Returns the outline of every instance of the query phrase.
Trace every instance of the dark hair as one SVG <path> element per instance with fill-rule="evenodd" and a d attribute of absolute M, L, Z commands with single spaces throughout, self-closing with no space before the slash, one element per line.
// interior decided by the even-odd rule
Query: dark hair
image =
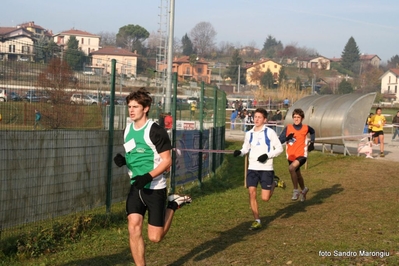
<path fill-rule="evenodd" d="M 267 111 L 263 108 L 257 108 L 255 111 L 255 113 L 261 113 L 265 119 L 266 117 L 267 119 Z"/>
<path fill-rule="evenodd" d="M 298 108 L 299 109 L 294 109 L 292 113 L 292 117 L 293 119 L 294 115 L 298 115 L 301 116 L 302 120 L 303 119 L 305 118 L 304 111 L 302 109 Z"/>
<path fill-rule="evenodd" d="M 150 97 L 150 93 L 143 87 L 138 90 L 139 91 L 133 92 L 131 92 L 126 98 L 126 103 L 129 104 L 129 102 L 133 100 L 143 106 L 143 108 L 149 107 L 150 108 L 152 103 L 152 98 Z M 146 114 L 148 117 L 149 110 L 151 109 L 149 109 L 147 113 Z"/>
<path fill-rule="evenodd" d="M 382 110 L 382 108 L 381 107 L 377 107 L 376 109 L 376 113 L 378 110 Z"/>

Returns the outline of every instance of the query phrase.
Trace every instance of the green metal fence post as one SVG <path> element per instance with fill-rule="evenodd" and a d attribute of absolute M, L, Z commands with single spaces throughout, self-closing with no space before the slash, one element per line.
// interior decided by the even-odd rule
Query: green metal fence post
<path fill-rule="evenodd" d="M 205 84 L 202 80 L 201 84 L 200 103 L 200 107 L 199 120 L 200 124 L 199 137 L 199 149 L 203 149 L 203 121 L 204 101 L 204 90 Z M 198 159 L 198 174 L 199 186 L 202 187 L 202 167 L 203 153 L 201 152 L 199 152 Z"/>
<path fill-rule="evenodd" d="M 227 101 L 226 92 L 222 91 L 220 91 L 222 94 L 222 108 L 223 108 L 220 115 L 220 119 L 224 119 L 221 121 L 219 121 L 219 125 L 221 129 L 220 132 L 221 135 L 220 138 L 221 147 L 226 147 L 225 145 L 226 139 L 225 141 L 226 123 L 226 103 Z M 222 153 L 220 156 L 220 160 L 219 164 L 221 164 L 223 162 L 224 158 L 224 154 Z"/>
<path fill-rule="evenodd" d="M 115 80 L 116 60 L 112 58 L 111 63 L 111 85 L 110 92 L 109 125 L 108 143 L 107 166 L 108 164 L 107 171 L 107 181 L 106 204 L 106 213 L 110 213 L 111 209 L 112 189 L 112 164 L 113 150 L 114 128 L 114 122 L 115 106 L 114 102 L 115 96 Z"/>
<path fill-rule="evenodd" d="M 213 95 L 214 99 L 213 106 L 213 125 L 212 144 L 212 149 L 215 150 L 217 149 L 217 144 L 216 146 L 217 140 L 217 138 L 216 133 L 218 132 L 217 127 L 217 123 L 216 123 L 218 116 L 218 93 L 216 85 L 213 90 Z M 216 161 L 217 155 L 216 153 L 212 153 L 212 169 L 211 167 L 213 174 L 216 170 Z"/>
<path fill-rule="evenodd" d="M 172 80 L 173 90 L 173 94 L 172 113 L 173 122 L 172 131 L 172 147 L 176 149 L 176 124 L 177 116 L 176 118 L 177 96 L 177 73 L 173 73 Z M 176 176 L 176 163 L 175 165 L 176 157 L 176 151 L 172 149 L 172 157 L 171 178 L 171 185 L 170 192 L 172 195 L 175 191 L 176 187 L 175 174 Z"/>

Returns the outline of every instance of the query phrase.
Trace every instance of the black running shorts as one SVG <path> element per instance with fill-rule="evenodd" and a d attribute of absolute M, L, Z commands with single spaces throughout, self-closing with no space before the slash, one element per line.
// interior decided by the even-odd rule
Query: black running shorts
<path fill-rule="evenodd" d="M 300 167 L 306 163 L 307 159 L 306 157 L 300 156 L 302 157 L 298 157 L 295 159 L 299 162 L 299 166 L 296 170 L 297 172 L 300 168 Z M 290 166 L 293 161 L 288 160 L 288 163 Z"/>
<path fill-rule="evenodd" d="M 260 183 L 262 189 L 267 190 L 271 190 L 273 181 L 274 179 L 274 171 L 266 171 L 252 170 L 248 170 L 246 180 L 246 184 L 247 188 L 250 187 L 257 187 L 258 183 Z"/>
<path fill-rule="evenodd" d="M 127 215 L 134 213 L 142 214 L 143 218 L 145 214 L 148 209 L 148 224 L 155 226 L 164 226 L 164 221 L 166 205 L 167 192 L 166 188 L 157 190 L 147 189 L 143 189 L 139 190 L 132 184 L 126 202 L 126 211 Z"/>

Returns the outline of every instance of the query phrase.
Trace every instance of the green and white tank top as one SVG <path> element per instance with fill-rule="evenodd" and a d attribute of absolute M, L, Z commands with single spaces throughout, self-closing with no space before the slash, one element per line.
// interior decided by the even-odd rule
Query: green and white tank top
<path fill-rule="evenodd" d="M 131 185 L 135 182 L 134 177 L 148 173 L 157 167 L 162 160 L 159 154 L 172 148 L 169 137 L 166 131 L 158 125 L 152 121 L 148 120 L 144 126 L 138 129 L 134 129 L 134 123 L 128 124 L 124 133 L 124 139 L 125 143 L 124 145 L 126 153 L 126 161 L 129 175 L 131 179 Z M 152 182 L 146 185 L 145 188 L 152 189 L 162 189 L 166 187 L 166 181 L 164 175 L 162 174 L 153 178 Z"/>

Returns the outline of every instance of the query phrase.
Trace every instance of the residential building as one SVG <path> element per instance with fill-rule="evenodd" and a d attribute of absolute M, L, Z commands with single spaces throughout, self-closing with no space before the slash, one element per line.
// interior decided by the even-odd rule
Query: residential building
<path fill-rule="evenodd" d="M 32 32 L 34 38 L 37 39 L 44 38 L 51 39 L 52 35 L 52 31 L 44 29 L 44 28 L 40 26 L 35 24 L 34 21 L 30 21 L 30 22 L 23 23 L 18 25 L 18 27 L 20 27 Z"/>
<path fill-rule="evenodd" d="M 116 60 L 116 72 L 127 76 L 136 77 L 137 73 L 137 64 L 138 54 L 134 53 L 122 48 L 110 46 L 111 47 L 107 47 L 101 48 L 99 50 L 91 52 L 90 55 L 92 59 L 92 65 L 84 67 L 87 69 L 91 69 L 94 73 L 101 74 L 107 74 L 111 73 L 111 60 L 114 59 Z"/>
<path fill-rule="evenodd" d="M 34 48 L 35 41 L 33 37 L 31 32 L 23 28 L 19 27 L 0 27 L 0 60 L 19 61 L 33 61 L 35 53 Z"/>
<path fill-rule="evenodd" d="M 378 56 L 379 55 L 373 55 L 361 54 L 359 57 L 361 64 L 362 67 L 367 67 L 365 66 L 370 65 L 374 67 L 379 68 L 379 67 L 381 60 Z M 342 58 L 335 58 L 335 57 L 331 59 L 330 58 L 331 62 L 336 62 L 340 63 L 342 60 Z"/>
<path fill-rule="evenodd" d="M 240 49 L 240 55 L 243 56 L 249 55 L 251 56 L 260 54 L 261 50 L 257 48 L 250 46 L 245 46 Z"/>
<path fill-rule="evenodd" d="M 331 60 L 325 57 L 321 56 L 314 58 L 298 58 L 296 63 L 298 68 L 302 68 L 300 69 L 307 68 L 314 68 L 324 70 L 330 70 Z"/>
<path fill-rule="evenodd" d="M 267 72 L 268 68 L 270 70 L 272 74 L 274 79 L 274 83 L 277 84 L 278 82 L 278 78 L 280 70 L 282 66 L 272 60 L 267 59 L 256 63 L 250 66 L 247 66 L 246 75 L 247 86 L 248 85 L 260 85 L 260 80 L 262 75 Z"/>
<path fill-rule="evenodd" d="M 184 56 L 179 58 L 174 58 L 172 66 L 172 72 L 177 73 L 178 81 L 192 81 L 194 80 L 198 82 L 204 81 L 204 82 L 209 84 L 211 81 L 211 71 L 208 66 L 209 66 L 209 62 L 205 61 L 203 58 L 199 58 L 193 62 L 190 62 L 190 56 Z M 167 68 L 167 64 L 165 63 L 159 65 L 159 71 L 165 71 Z"/>
<path fill-rule="evenodd" d="M 370 65 L 376 68 L 380 68 L 379 67 L 381 60 L 377 55 L 371 55 L 364 54 L 360 55 L 360 60 L 362 64 L 362 67 L 364 67 L 368 65 Z"/>
<path fill-rule="evenodd" d="M 380 78 L 381 82 L 381 93 L 383 94 L 384 98 L 389 99 L 392 101 L 399 102 L 399 72 L 399 68 L 392 68 L 394 69 L 390 69 L 383 74 Z"/>
<path fill-rule="evenodd" d="M 74 29 L 64 31 L 57 34 L 53 35 L 53 39 L 55 43 L 61 47 L 61 49 L 67 48 L 67 44 L 71 36 L 75 36 L 78 41 L 78 48 L 86 54 L 84 55 L 88 55 L 94 51 L 97 51 L 100 47 L 100 36 L 98 35 L 92 34 L 88 32 Z"/>

